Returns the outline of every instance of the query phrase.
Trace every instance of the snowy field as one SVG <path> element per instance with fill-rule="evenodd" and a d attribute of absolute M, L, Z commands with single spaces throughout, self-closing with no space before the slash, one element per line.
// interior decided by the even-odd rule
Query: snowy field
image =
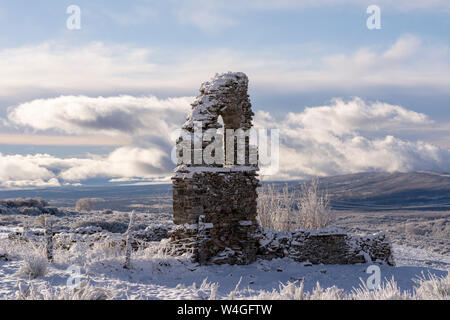
<path fill-rule="evenodd" d="M 54 217 L 57 226 L 66 230 L 88 230 L 94 226 L 103 227 L 101 234 L 106 234 L 110 237 L 101 241 L 93 235 L 80 235 L 81 240 L 65 248 L 55 247 L 53 263 L 47 263 L 43 257 L 43 239 L 35 235 L 42 234 L 43 229 L 39 227 L 39 218 L 20 215 L 2 215 L 0 230 L 0 299 L 51 299 L 64 297 L 68 299 L 82 298 L 147 299 L 299 299 L 299 297 L 317 299 L 413 298 L 440 298 L 449 299 L 450 285 L 448 274 L 450 259 L 447 247 L 437 250 L 448 253 L 443 254 L 426 249 L 426 245 L 417 245 L 417 239 L 408 244 L 393 244 L 396 267 L 380 266 L 383 290 L 374 291 L 362 289 L 370 275 L 366 271 L 370 264 L 350 265 L 311 265 L 286 259 L 259 261 L 247 266 L 199 266 L 191 263 L 188 256 L 174 258 L 161 252 L 161 242 L 152 242 L 132 253 L 132 269 L 123 269 L 125 254 L 123 246 L 111 245 L 116 240 L 120 242 L 127 224 L 128 215 L 124 212 L 102 213 L 71 213 Z M 170 214 L 139 213 L 137 219 L 138 230 L 152 224 L 159 225 L 172 223 Z M 350 223 L 349 216 L 345 215 L 337 220 L 337 224 L 348 229 L 350 225 L 360 231 L 368 232 L 372 231 L 370 214 L 365 222 L 359 221 L 359 227 Z M 21 235 L 26 224 L 29 228 L 27 240 L 11 238 L 10 234 Z M 27 270 L 37 267 L 41 273 L 35 276 Z M 379 224 L 385 232 L 396 226 Z M 419 285 L 417 279 L 431 279 L 435 280 Z M 417 287 L 422 294 L 417 296 Z M 81 283 L 81 287 L 71 287 Z M 442 212 L 437 219 L 442 219 Z"/>

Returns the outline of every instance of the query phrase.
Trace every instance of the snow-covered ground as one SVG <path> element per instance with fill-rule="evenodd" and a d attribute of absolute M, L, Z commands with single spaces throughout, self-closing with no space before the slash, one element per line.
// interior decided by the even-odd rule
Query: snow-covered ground
<path fill-rule="evenodd" d="M 92 248 L 81 244 L 66 250 L 59 249 L 55 251 L 55 261 L 48 266 L 48 271 L 42 276 L 32 280 L 20 274 L 21 269 L 27 260 L 41 252 L 31 245 L 0 239 L 0 299 L 10 299 L 18 297 L 19 286 L 27 286 L 31 284 L 42 293 L 59 295 L 55 292 L 68 292 L 67 282 L 74 283 L 75 279 L 86 280 L 94 288 L 102 288 L 115 299 L 208 299 L 211 295 L 211 290 L 217 290 L 215 297 L 219 299 L 230 297 L 230 292 L 234 292 L 234 298 L 254 298 L 260 296 L 267 298 L 267 294 L 289 283 L 304 284 L 304 292 L 312 292 L 319 282 L 322 289 L 335 286 L 348 294 L 355 288 L 359 288 L 371 276 L 365 272 L 370 264 L 350 265 L 310 265 L 286 259 L 280 259 L 269 261 L 259 261 L 246 266 L 217 265 L 211 266 L 198 266 L 191 263 L 187 257 L 174 258 L 157 252 L 157 244 L 150 248 L 134 252 L 132 258 L 132 270 L 123 269 L 124 255 L 123 250 L 96 243 Z M 446 276 L 450 267 L 450 257 L 406 246 L 394 246 L 394 253 L 397 267 L 380 266 L 381 276 L 384 283 L 393 278 L 401 291 L 412 291 L 415 284 L 414 279 L 434 275 L 440 277 Z M 80 267 L 80 276 L 71 277 L 73 271 L 68 271 L 69 266 Z M 1 258 L 2 254 L 7 254 L 7 259 Z M 238 290 L 234 290 L 239 283 Z"/>
<path fill-rule="evenodd" d="M 161 254 L 159 242 L 152 242 L 150 246 L 132 253 L 132 269 L 124 269 L 125 252 L 123 247 L 112 246 L 106 241 L 78 242 L 69 249 L 55 248 L 54 261 L 46 266 L 42 251 L 43 238 L 30 236 L 29 241 L 7 239 L 11 232 L 22 232 L 24 225 L 32 231 L 43 233 L 40 216 L 29 216 L 21 214 L 2 214 L 0 218 L 0 299 L 31 298 L 73 298 L 74 288 L 66 286 L 81 281 L 90 285 L 83 298 L 92 298 L 103 292 L 100 296 L 118 299 L 208 299 L 245 298 L 286 299 L 299 298 L 302 289 L 306 294 L 314 292 L 312 298 L 340 298 L 344 295 L 356 294 L 354 289 L 363 286 L 371 275 L 366 272 L 370 264 L 350 265 L 310 265 L 286 259 L 256 262 L 246 266 L 215 265 L 211 266 L 199 266 L 191 263 L 188 257 L 173 257 Z M 440 297 L 450 297 L 450 278 L 448 272 L 450 265 L 448 230 L 448 213 L 437 213 L 433 215 L 379 213 L 359 215 L 352 214 L 340 216 L 337 222 L 340 227 L 350 232 L 367 234 L 381 230 L 394 237 L 394 256 L 396 267 L 380 265 L 381 283 L 389 285 L 384 293 L 377 296 L 384 298 L 399 298 L 402 291 L 412 293 L 418 278 L 447 277 L 438 284 L 434 283 L 431 287 L 438 291 Z M 99 212 L 79 213 L 74 212 L 53 217 L 56 229 L 67 230 L 97 228 L 110 232 L 114 239 L 121 239 L 128 223 L 128 215 L 125 211 L 106 214 Z M 148 226 L 171 225 L 170 211 L 156 214 L 140 213 L 137 217 L 136 229 L 143 230 Z M 28 263 L 43 267 L 43 274 L 32 280 L 23 272 Z M 404 228 L 406 222 L 420 224 L 421 231 L 430 229 L 430 234 L 418 234 L 415 228 Z M 357 298 L 371 297 L 366 291 Z M 317 282 L 323 288 L 317 291 Z M 80 274 L 72 273 L 79 268 Z M 393 286 L 392 277 L 397 287 Z M 411 229 L 415 234 L 408 233 Z"/>

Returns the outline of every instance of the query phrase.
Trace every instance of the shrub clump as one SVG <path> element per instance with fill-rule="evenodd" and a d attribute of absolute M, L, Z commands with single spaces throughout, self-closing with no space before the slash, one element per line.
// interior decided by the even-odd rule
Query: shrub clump
<path fill-rule="evenodd" d="M 22 265 L 18 272 L 20 276 L 26 277 L 30 279 L 35 279 L 40 277 L 44 277 L 47 273 L 48 269 L 48 261 L 42 254 L 31 253 L 24 256 L 23 264 Z"/>

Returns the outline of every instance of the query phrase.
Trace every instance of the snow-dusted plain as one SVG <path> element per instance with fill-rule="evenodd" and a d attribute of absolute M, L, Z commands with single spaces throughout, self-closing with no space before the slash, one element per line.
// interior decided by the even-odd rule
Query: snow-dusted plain
<path fill-rule="evenodd" d="M 124 269 L 125 250 L 106 241 L 85 241 L 74 244 L 69 248 L 56 248 L 54 254 L 54 262 L 47 264 L 43 258 L 43 242 L 36 239 L 29 241 L 7 239 L 10 232 L 21 232 L 23 228 L 16 225 L 8 225 L 3 221 L 0 231 L 0 299 L 72 299 L 76 298 L 153 299 L 297 299 L 301 296 L 315 299 L 376 298 L 369 295 L 370 291 L 359 292 L 371 274 L 365 273 L 370 264 L 350 265 L 311 265 L 286 259 L 267 261 L 258 261 L 247 266 L 232 266 L 228 265 L 200 266 L 191 263 L 188 256 L 175 258 L 164 254 L 160 249 L 164 246 L 157 242 L 152 242 L 150 246 L 133 252 L 131 260 L 131 269 Z M 448 299 L 450 294 L 450 283 L 448 275 L 450 264 L 450 256 L 406 245 L 394 245 L 395 267 L 380 266 L 382 287 L 387 286 L 377 297 L 385 299 L 394 298 L 414 297 L 417 278 L 441 277 L 437 290 L 440 298 Z M 43 264 L 44 273 L 33 279 L 24 270 L 27 264 Z M 122 213 L 109 215 L 108 220 L 121 220 L 126 224 L 126 215 Z M 77 220 L 93 221 L 91 216 L 79 216 Z M 69 286 L 81 282 L 81 289 Z M 418 298 L 437 298 L 430 294 Z M 120 239 L 123 234 L 115 232 L 115 237 Z M 160 223 L 165 220 L 160 218 L 152 220 Z M 72 273 L 79 268 L 80 274 Z M 67 217 L 58 217 L 64 221 Z M 19 220 L 24 217 L 15 216 Z"/>

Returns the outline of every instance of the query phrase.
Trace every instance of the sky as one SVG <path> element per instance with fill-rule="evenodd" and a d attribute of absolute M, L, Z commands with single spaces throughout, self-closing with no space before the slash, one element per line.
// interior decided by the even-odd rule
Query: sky
<path fill-rule="evenodd" d="M 76 1 L 51 0 L 43 1 L 0 1 L 0 189 L 12 189 L 87 185 L 97 180 L 128 184 L 169 182 L 174 165 L 169 157 L 174 143 L 170 133 L 182 125 L 201 84 L 217 72 L 242 71 L 249 77 L 249 94 L 255 114 L 254 123 L 257 128 L 275 128 L 280 130 L 280 169 L 265 180 L 299 179 L 369 171 L 425 171 L 450 172 L 450 0 L 373 0 L 339 0 L 221 1 L 186 0 Z M 366 9 L 375 4 L 380 10 L 380 29 L 369 29 L 366 22 L 373 14 Z M 69 28 L 74 22 L 71 4 L 80 9 L 79 28 Z"/>

